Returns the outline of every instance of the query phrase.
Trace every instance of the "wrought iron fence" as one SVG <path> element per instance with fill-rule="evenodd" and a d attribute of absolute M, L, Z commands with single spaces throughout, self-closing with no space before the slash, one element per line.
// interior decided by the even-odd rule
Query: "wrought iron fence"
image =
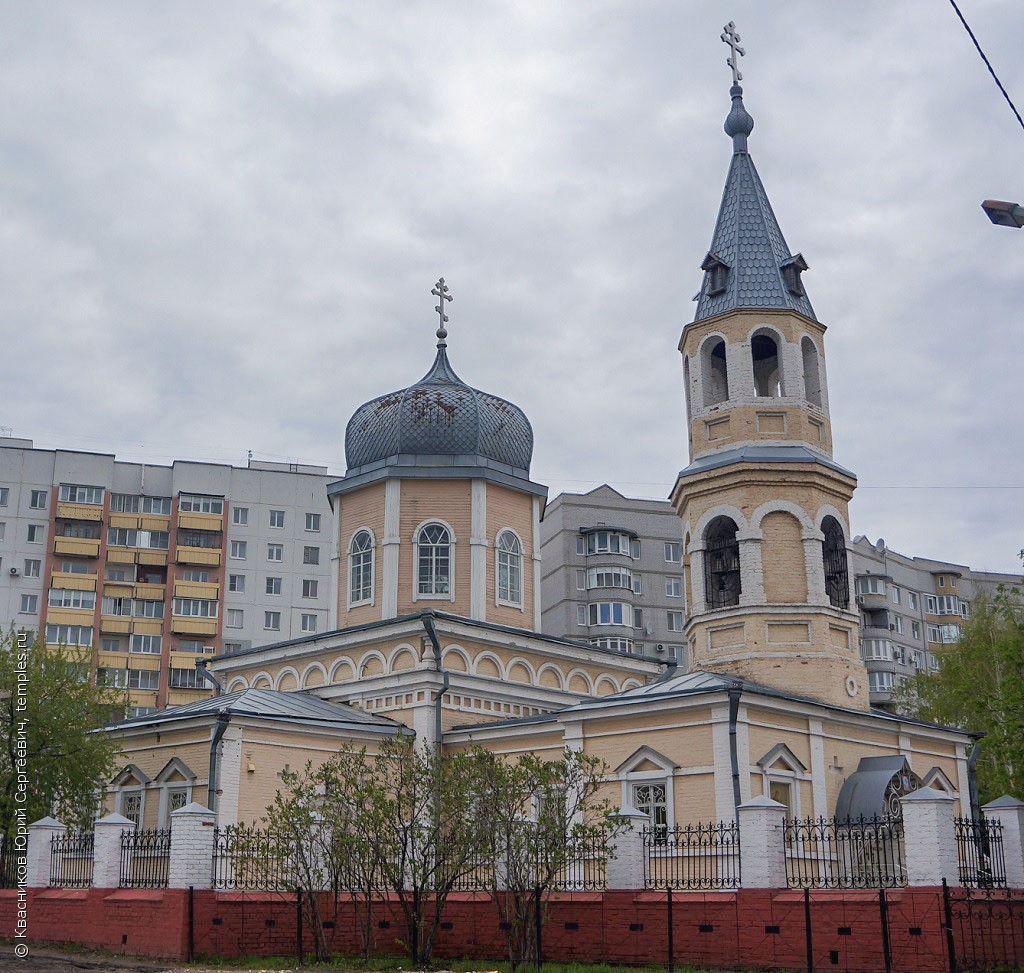
<path fill-rule="evenodd" d="M 214 831 L 213 874 L 213 888 L 225 890 L 287 890 L 297 888 L 295 838 L 268 830 L 242 825 L 231 825 Z"/>
<path fill-rule="evenodd" d="M 14 837 L 6 835 L 0 835 L 0 888 L 16 888 L 18 883 L 19 858 L 25 857 L 25 845 L 19 850 L 16 846 L 16 841 Z"/>
<path fill-rule="evenodd" d="M 969 818 L 955 818 L 955 830 L 958 852 L 959 878 L 962 886 L 974 888 L 1006 888 L 1006 871 L 1003 846 L 1002 823 L 994 820 Z"/>
<path fill-rule="evenodd" d="M 171 846 L 171 831 L 167 829 L 124 830 L 121 836 L 119 886 L 123 888 L 166 888 L 168 884 Z"/>
<path fill-rule="evenodd" d="M 740 882 L 740 833 L 737 823 L 720 821 L 667 828 L 644 828 L 642 835 L 644 848 L 644 882 L 646 888 L 662 888 L 704 890 L 739 888 Z"/>
<path fill-rule="evenodd" d="M 893 888 L 905 886 L 907 882 L 905 863 L 903 821 L 885 816 L 855 819 L 813 818 L 787 820 L 784 827 L 787 865 L 787 883 L 790 888 Z"/>
<path fill-rule="evenodd" d="M 49 884 L 52 887 L 67 888 L 87 888 L 92 884 L 94 855 L 94 832 L 67 832 L 51 837 L 50 871 Z"/>
<path fill-rule="evenodd" d="M 559 891 L 591 891 L 602 890 L 607 887 L 607 857 L 608 837 L 603 831 L 596 830 L 572 837 L 557 863 L 549 861 L 544 863 L 544 869 L 553 875 L 549 888 Z"/>

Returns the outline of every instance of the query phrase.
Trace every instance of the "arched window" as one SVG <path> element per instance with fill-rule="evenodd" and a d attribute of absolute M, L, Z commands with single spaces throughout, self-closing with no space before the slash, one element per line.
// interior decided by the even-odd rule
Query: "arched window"
<path fill-rule="evenodd" d="M 368 530 L 360 530 L 353 536 L 349 550 L 349 600 L 352 605 L 373 601 L 373 538 Z"/>
<path fill-rule="evenodd" d="M 729 394 L 725 340 L 706 342 L 701 352 L 704 407 L 728 400 Z"/>
<path fill-rule="evenodd" d="M 523 558 L 521 541 L 512 530 L 503 530 L 498 536 L 496 545 L 497 557 L 497 597 L 499 601 L 519 606 L 523 603 Z"/>
<path fill-rule="evenodd" d="M 822 407 L 821 378 L 819 360 L 817 349 L 813 341 L 805 335 L 801 342 L 805 396 L 807 401 L 819 407 Z"/>
<path fill-rule="evenodd" d="M 417 562 L 417 594 L 422 595 L 449 595 L 451 591 L 451 541 L 448 529 L 443 524 L 431 523 L 422 527 L 418 533 Z"/>
<path fill-rule="evenodd" d="M 751 351 L 755 391 L 756 395 L 764 397 L 780 397 L 782 393 L 780 364 L 778 346 L 774 338 L 767 334 L 756 334 L 751 341 Z"/>
<path fill-rule="evenodd" d="M 826 590 L 831 606 L 843 609 L 849 608 L 849 582 L 846 545 L 842 527 L 835 517 L 827 516 L 822 520 L 823 542 L 823 558 Z"/>
<path fill-rule="evenodd" d="M 705 533 L 704 565 L 705 569 L 705 594 L 708 607 L 714 609 L 738 606 L 741 589 L 739 548 L 736 523 L 730 517 L 720 516 L 712 520 Z"/>

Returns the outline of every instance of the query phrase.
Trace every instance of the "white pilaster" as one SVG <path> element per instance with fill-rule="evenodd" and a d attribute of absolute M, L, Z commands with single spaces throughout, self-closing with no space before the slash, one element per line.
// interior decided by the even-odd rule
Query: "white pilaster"
<path fill-rule="evenodd" d="M 817 529 L 809 530 L 805 528 L 802 532 L 802 539 L 804 559 L 806 572 L 806 584 L 808 595 L 808 603 L 814 605 L 830 605 L 829 598 L 826 588 L 823 553 L 823 533 Z"/>
<path fill-rule="evenodd" d="M 170 817 L 171 847 L 168 888 L 190 888 L 207 889 L 212 887 L 212 866 L 214 843 L 215 815 L 211 810 L 197 803 L 193 802 L 171 813 Z"/>
<path fill-rule="evenodd" d="M 474 478 L 471 482 L 471 521 L 470 544 L 471 567 L 470 588 L 470 615 L 473 619 L 486 620 L 487 610 L 487 599 L 486 594 L 488 541 L 487 534 L 486 480 Z"/>
<path fill-rule="evenodd" d="M 242 730 L 238 725 L 229 724 L 220 743 L 220 753 L 218 763 L 219 791 L 215 802 L 218 826 L 223 827 L 237 822 L 238 814 L 242 756 Z"/>
<path fill-rule="evenodd" d="M 739 606 L 762 605 L 766 602 L 762 556 L 762 544 L 763 538 L 760 531 L 740 530 L 737 534 L 740 562 L 741 592 L 739 598 Z"/>
<path fill-rule="evenodd" d="M 716 814 L 719 820 L 733 820 L 735 806 L 732 779 L 732 766 L 729 739 L 728 704 L 713 707 L 712 714 L 712 737 Z"/>
<path fill-rule="evenodd" d="M 51 840 L 54 836 L 64 836 L 67 826 L 51 817 L 45 817 L 29 825 L 26 855 L 27 859 L 27 871 L 26 884 L 32 888 L 46 888 L 50 885 Z"/>
<path fill-rule="evenodd" d="M 542 600 L 541 587 L 542 583 L 541 560 L 541 541 L 540 528 L 542 508 L 544 501 L 540 496 L 534 496 L 532 503 L 532 551 L 533 573 L 533 589 L 532 593 L 534 628 L 535 632 L 541 632 L 542 606 Z"/>
<path fill-rule="evenodd" d="M 636 808 L 627 806 L 622 808 L 615 817 L 627 824 L 627 829 L 615 839 L 614 857 L 610 857 L 607 864 L 607 887 L 612 890 L 644 889 L 644 868 L 646 851 L 643 840 L 643 829 L 650 825 L 650 816 Z"/>
<path fill-rule="evenodd" d="M 98 888 L 118 888 L 120 883 L 121 843 L 122 832 L 136 828 L 131 820 L 119 814 L 112 813 L 96 821 L 94 827 L 94 857 L 92 886 Z"/>
<path fill-rule="evenodd" d="M 687 606 L 689 617 L 704 613 L 707 609 L 704 575 L 704 548 L 693 542 L 690 549 L 690 581 L 692 592 L 692 603 Z"/>
<path fill-rule="evenodd" d="M 811 719 L 809 723 L 809 735 L 811 766 L 811 781 L 813 808 L 804 815 L 816 817 L 826 815 L 827 801 L 826 778 L 827 773 L 824 740 L 823 725 L 822 721 Z"/>
<path fill-rule="evenodd" d="M 382 562 L 381 619 L 395 618 L 398 614 L 398 580 L 401 549 L 400 520 L 401 480 L 392 478 L 385 481 L 384 535 L 382 539 Z"/>
<path fill-rule="evenodd" d="M 940 886 L 943 880 L 954 886 L 959 884 L 958 854 L 954 829 L 953 798 L 932 788 L 922 788 L 901 798 L 903 815 L 905 850 L 908 886 Z"/>
<path fill-rule="evenodd" d="M 742 886 L 746 888 L 771 889 L 785 888 L 787 883 L 784 827 L 786 806 L 763 795 L 741 805 L 738 810 L 739 821 Z"/>
<path fill-rule="evenodd" d="M 983 806 L 982 811 L 985 819 L 999 822 L 1002 827 L 1002 839 L 1006 873 L 1006 882 L 1008 887 L 1014 889 L 1024 889 L 1024 803 L 1007 794 Z"/>

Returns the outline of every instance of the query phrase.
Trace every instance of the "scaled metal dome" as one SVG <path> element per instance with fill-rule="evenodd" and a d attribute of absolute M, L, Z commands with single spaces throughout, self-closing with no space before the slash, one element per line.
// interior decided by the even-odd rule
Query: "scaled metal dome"
<path fill-rule="evenodd" d="M 433 466 L 443 457 L 460 457 L 452 465 L 473 465 L 472 461 L 497 464 L 518 475 L 528 477 L 533 447 L 532 428 L 524 412 L 513 404 L 497 396 L 471 388 L 458 377 L 448 361 L 445 342 L 442 337 L 433 366 L 423 378 L 406 389 L 380 396 L 359 407 L 348 423 L 345 443 L 348 474 L 404 456 L 434 457 Z"/>

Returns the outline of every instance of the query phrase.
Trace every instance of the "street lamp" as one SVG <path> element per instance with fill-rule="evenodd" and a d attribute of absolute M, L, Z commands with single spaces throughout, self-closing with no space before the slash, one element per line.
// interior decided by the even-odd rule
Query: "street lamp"
<path fill-rule="evenodd" d="M 993 224 L 1020 228 L 1024 227 L 1024 207 L 1017 203 L 988 199 L 981 204 L 983 209 Z"/>

